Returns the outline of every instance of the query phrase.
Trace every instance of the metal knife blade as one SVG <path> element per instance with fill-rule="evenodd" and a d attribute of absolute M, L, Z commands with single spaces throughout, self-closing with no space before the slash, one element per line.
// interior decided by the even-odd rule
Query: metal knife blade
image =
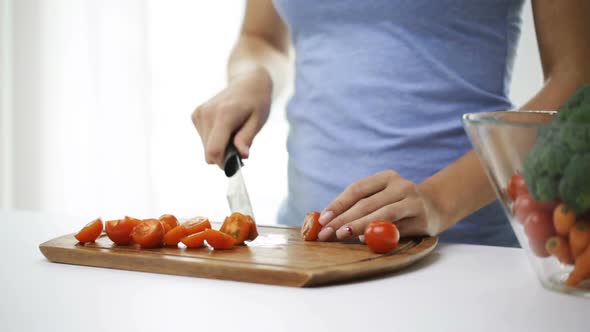
<path fill-rule="evenodd" d="M 230 209 L 232 213 L 237 212 L 250 216 L 254 219 L 252 208 L 247 190 L 242 173 L 243 163 L 231 139 L 225 154 L 224 165 L 224 170 L 225 174 L 228 178 L 228 185 L 226 195 Z"/>

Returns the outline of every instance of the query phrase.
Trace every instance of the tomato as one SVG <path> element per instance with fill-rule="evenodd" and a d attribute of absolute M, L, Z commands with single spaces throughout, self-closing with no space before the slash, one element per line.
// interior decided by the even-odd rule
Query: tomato
<path fill-rule="evenodd" d="M 181 242 L 184 244 L 189 248 L 199 248 L 204 246 L 204 242 L 206 239 L 206 231 L 202 231 L 202 232 L 192 234 L 183 238 L 182 238 Z"/>
<path fill-rule="evenodd" d="M 319 219 L 320 213 L 318 212 L 310 212 L 305 215 L 304 223 L 301 229 L 301 234 L 305 241 L 313 241 L 317 240 L 318 235 L 323 226 L 319 223 Z"/>
<path fill-rule="evenodd" d="M 176 246 L 179 242 L 188 235 L 185 228 L 184 227 L 179 225 L 173 228 L 164 235 L 163 240 L 163 244 L 166 245 Z"/>
<path fill-rule="evenodd" d="M 528 193 L 528 189 L 525 182 L 524 177 L 520 174 L 513 174 L 508 183 L 507 190 L 507 192 L 510 198 L 514 201 L 520 195 L 526 193 Z"/>
<path fill-rule="evenodd" d="M 185 229 L 186 230 L 188 235 L 200 232 L 206 229 L 212 228 L 211 227 L 211 225 L 208 219 L 204 217 L 196 217 L 194 218 L 186 221 L 181 224 Z"/>
<path fill-rule="evenodd" d="M 174 215 L 169 214 L 165 214 L 161 216 L 160 216 L 159 220 L 165 223 L 169 226 L 169 229 L 173 229 L 175 227 L 179 226 L 179 223 L 177 219 Z"/>
<path fill-rule="evenodd" d="M 134 227 L 138 225 L 141 221 L 137 219 L 126 216 L 124 219 L 106 221 L 105 228 L 108 237 L 117 245 L 125 245 L 129 244 L 132 240 L 131 233 Z"/>
<path fill-rule="evenodd" d="M 89 223 L 78 232 L 74 237 L 81 243 L 93 242 L 99 237 L 102 232 L 103 228 L 103 221 L 99 218 L 94 220 Z"/>
<path fill-rule="evenodd" d="M 386 253 L 396 248 L 398 244 L 400 235 L 398 229 L 393 223 L 386 221 L 376 221 L 370 223 L 366 229 L 364 234 L 366 243 L 373 252 L 380 253 Z"/>
<path fill-rule="evenodd" d="M 133 240 L 137 243 L 143 248 L 154 248 L 160 246 L 162 242 L 164 235 L 165 229 L 163 225 L 159 220 L 155 219 L 148 219 L 143 221 L 138 225 L 134 228 L 131 234 Z"/>
<path fill-rule="evenodd" d="M 533 212 L 540 212 L 552 214 L 555 207 L 557 203 L 551 202 L 550 203 L 544 202 L 540 202 L 533 199 L 531 195 L 527 193 L 522 194 L 517 196 L 513 206 L 513 214 L 518 222 L 523 223 L 527 217 L 529 215 Z"/>
<path fill-rule="evenodd" d="M 251 217 L 240 213 L 235 212 L 225 219 L 220 229 L 220 231 L 229 235 L 233 237 L 235 241 L 235 245 L 243 244 L 246 239 L 252 239 L 252 231 L 255 230 L 255 223 Z"/>
<path fill-rule="evenodd" d="M 222 249 L 228 249 L 234 246 L 235 242 L 233 237 L 225 233 L 215 230 L 211 229 L 207 229 L 203 231 L 205 239 L 210 246 L 217 250 Z"/>
<path fill-rule="evenodd" d="M 524 222 L 524 229 L 529 241 L 530 248 L 538 257 L 547 257 L 549 254 L 546 249 L 546 244 L 547 240 L 556 234 L 554 226 L 552 221 L 551 214 L 543 211 L 532 211 L 526 218 Z"/>

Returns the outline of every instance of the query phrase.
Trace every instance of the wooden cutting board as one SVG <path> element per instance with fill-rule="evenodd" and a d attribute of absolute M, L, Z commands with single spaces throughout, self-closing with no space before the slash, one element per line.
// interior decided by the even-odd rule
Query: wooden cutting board
<path fill-rule="evenodd" d="M 72 234 L 62 236 L 39 245 L 41 252 L 52 262 L 177 275 L 240 281 L 298 287 L 306 287 L 343 282 L 382 274 L 401 269 L 423 258 L 433 250 L 438 242 L 436 237 L 402 239 L 398 247 L 392 252 L 384 255 L 372 253 L 365 245 L 359 243 L 315 242 L 306 242 L 301 239 L 298 228 L 291 228 L 276 226 L 259 226 L 259 238 L 245 246 L 240 246 L 233 249 L 216 251 L 208 248 L 193 249 L 170 247 L 154 249 L 141 249 L 136 246 L 115 246 L 104 233 L 95 243 L 79 244 Z"/>

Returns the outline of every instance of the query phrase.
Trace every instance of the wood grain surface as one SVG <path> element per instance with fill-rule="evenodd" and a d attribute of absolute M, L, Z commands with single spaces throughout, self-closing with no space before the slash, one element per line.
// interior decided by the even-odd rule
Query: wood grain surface
<path fill-rule="evenodd" d="M 216 251 L 208 248 L 192 249 L 173 247 L 167 247 L 155 249 L 141 249 L 137 246 L 116 246 L 103 234 L 95 243 L 79 244 L 72 234 L 62 236 L 41 244 L 40 249 L 47 259 L 54 262 L 128 270 L 259 283 L 299 287 L 306 287 L 343 282 L 379 275 L 401 269 L 423 258 L 433 250 L 438 242 L 436 237 L 402 239 L 397 249 L 385 255 L 372 253 L 365 245 L 355 242 L 344 243 L 336 242 L 306 242 L 301 239 L 298 228 L 291 228 L 276 226 L 258 226 L 260 236 L 246 246 L 240 246 L 233 249 Z"/>

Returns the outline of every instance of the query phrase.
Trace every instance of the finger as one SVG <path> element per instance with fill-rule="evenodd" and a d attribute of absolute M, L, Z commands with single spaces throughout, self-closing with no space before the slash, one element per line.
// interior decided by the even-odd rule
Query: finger
<path fill-rule="evenodd" d="M 400 234 L 400 237 L 413 236 L 418 236 L 429 235 L 425 231 L 423 226 L 424 222 L 417 217 L 411 217 L 396 221 L 396 225 Z"/>
<path fill-rule="evenodd" d="M 243 126 L 236 134 L 234 138 L 234 144 L 239 152 L 241 157 L 245 159 L 249 157 L 249 150 L 255 136 L 257 134 L 261 127 L 259 122 L 255 115 L 251 115 Z"/>
<path fill-rule="evenodd" d="M 390 171 L 384 171 L 368 177 L 354 183 L 349 186 L 324 209 L 321 214 L 319 220 L 320 224 L 325 225 L 329 223 L 332 219 L 347 210 L 357 202 L 362 199 L 383 190 L 387 185 L 388 180 L 393 176 L 397 176 L 397 173 Z"/>
<path fill-rule="evenodd" d="M 207 162 L 211 164 L 216 164 L 221 168 L 223 168 L 224 156 L 228 143 L 232 133 L 239 125 L 239 120 L 231 115 L 226 113 L 226 115 L 222 114 L 218 114 L 211 130 L 210 131 L 207 141 L 206 152 Z"/>
<path fill-rule="evenodd" d="M 338 240 L 344 240 L 356 236 L 363 235 L 366 228 L 371 222 L 380 220 L 389 221 L 395 223 L 400 220 L 420 215 L 422 211 L 422 206 L 419 200 L 415 199 L 405 199 L 381 208 L 371 214 L 346 224 L 337 229 L 335 233 Z"/>
<path fill-rule="evenodd" d="M 342 226 L 355 220 L 361 219 L 363 217 L 369 215 L 383 207 L 396 202 L 404 198 L 401 192 L 385 189 L 369 197 L 361 199 L 357 202 L 349 209 L 336 217 L 324 226 L 329 226 L 336 230 Z"/>
<path fill-rule="evenodd" d="M 206 153 L 207 139 L 209 135 L 210 127 L 208 124 L 210 122 L 206 115 L 205 103 L 195 109 L 191 115 L 191 119 L 195 128 L 201 139 L 204 152 Z"/>

